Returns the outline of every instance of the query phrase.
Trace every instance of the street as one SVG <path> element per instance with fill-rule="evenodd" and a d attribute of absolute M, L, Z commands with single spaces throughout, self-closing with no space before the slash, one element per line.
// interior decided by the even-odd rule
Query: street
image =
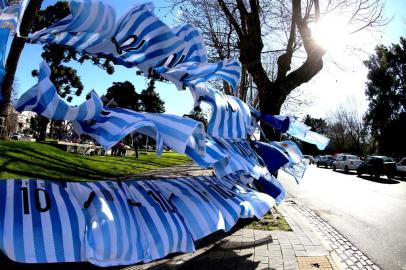
<path fill-rule="evenodd" d="M 399 179 L 389 180 L 383 177 L 378 181 L 366 176 L 362 178 L 357 177 L 355 172 L 345 174 L 339 171 L 335 172 L 330 169 L 318 168 L 314 165 L 310 165 L 301 184 L 297 185 L 293 178 L 282 172 L 278 178 L 286 188 L 289 196 L 298 200 L 316 212 L 332 226 L 346 237 L 356 246 L 365 253 L 378 265 L 383 269 L 392 270 L 400 269 L 406 270 L 406 182 Z"/>

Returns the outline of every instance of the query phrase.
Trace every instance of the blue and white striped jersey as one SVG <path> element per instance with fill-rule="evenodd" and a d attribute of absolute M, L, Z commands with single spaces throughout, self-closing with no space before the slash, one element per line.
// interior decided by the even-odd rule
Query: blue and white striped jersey
<path fill-rule="evenodd" d="M 74 183 L 68 183 L 68 192 L 74 196 L 82 207 L 86 218 L 86 224 L 85 247 L 86 259 L 93 264 L 100 266 L 124 265 L 133 264 L 142 261 L 146 255 L 142 244 L 144 240 L 141 233 L 141 229 L 137 220 L 130 208 L 128 204 L 127 198 L 120 186 L 114 182 L 98 182 Z"/>
<path fill-rule="evenodd" d="M 270 196 L 240 183 L 237 175 L 230 175 L 219 179 L 212 179 L 227 188 L 231 191 L 236 193 L 239 197 L 244 200 L 240 204 L 242 208 L 240 218 L 251 218 L 256 217 L 260 219 L 268 212 L 270 211 L 275 204 L 275 200 Z"/>
<path fill-rule="evenodd" d="M 171 203 L 182 217 L 184 222 L 190 233 L 195 241 L 200 239 L 219 230 L 225 230 L 224 218 L 219 210 L 209 199 L 206 193 L 199 190 L 192 185 L 186 185 L 182 182 L 171 179 L 169 180 L 160 180 L 152 182 L 152 183 Z"/>
<path fill-rule="evenodd" d="M 63 186 L 58 183 L 40 180 L 0 180 L 0 250 L 12 260 L 23 263 L 45 263 L 68 262 L 80 262 L 85 260 L 84 255 L 84 249 L 85 219 L 81 210 L 74 197 L 67 193 Z"/>
<path fill-rule="evenodd" d="M 14 105 L 15 109 L 20 112 L 25 111 L 32 111 L 47 118 L 56 120 L 79 121 L 88 120 L 93 118 L 101 112 L 103 108 L 103 103 L 94 91 L 90 92 L 87 97 L 87 101 L 79 106 L 70 106 L 58 95 L 56 88 L 50 79 L 51 71 L 47 63 L 45 61 L 41 63 L 38 78 L 38 83 L 31 88 L 21 96 L 19 100 Z"/>
<path fill-rule="evenodd" d="M 151 183 L 153 181 L 126 181 L 123 185 L 130 200 L 131 211 L 134 211 L 138 223 L 140 224 L 145 242 L 143 242 L 144 250 L 147 251 L 144 262 L 162 258 L 171 253 L 180 252 L 186 253 L 195 251 L 194 244 L 192 238 L 175 208 Z"/>
<path fill-rule="evenodd" d="M 236 193 L 230 192 L 221 185 L 211 180 L 212 177 L 199 177 L 195 178 L 188 178 L 178 179 L 177 181 L 185 183 L 193 184 L 199 190 L 204 191 L 207 195 L 209 199 L 221 212 L 224 219 L 225 225 L 225 231 L 230 231 L 237 222 L 240 216 L 241 210 L 240 204 L 241 200 L 237 198 Z"/>
<path fill-rule="evenodd" d="M 203 155 L 205 150 L 204 127 L 202 123 L 192 119 L 179 117 L 174 115 L 154 113 L 141 113 L 126 109 L 116 108 L 109 108 L 105 107 L 105 110 L 92 121 L 79 121 L 74 123 L 74 127 L 77 133 L 82 134 L 86 134 L 92 137 L 107 149 L 114 145 L 127 135 L 135 131 L 148 136 L 154 138 L 157 143 L 157 153 L 160 154 L 163 149 L 163 144 L 180 153 L 185 153 L 187 146 L 192 147 L 198 155 Z"/>
<path fill-rule="evenodd" d="M 116 17 L 115 9 L 101 1 L 79 0 L 73 0 L 68 2 L 71 13 L 63 19 L 56 22 L 47 28 L 38 31 L 29 36 L 29 42 L 52 43 L 72 47 L 80 51 L 83 51 L 90 47 L 101 43 L 109 37 L 113 31 Z"/>
<path fill-rule="evenodd" d="M 282 202 L 286 195 L 286 191 L 282 185 L 276 178 L 271 175 L 267 176 L 269 177 L 261 177 L 255 181 L 256 186 L 263 192 L 269 195 L 273 198 L 275 199 L 275 201 L 278 205 Z"/>

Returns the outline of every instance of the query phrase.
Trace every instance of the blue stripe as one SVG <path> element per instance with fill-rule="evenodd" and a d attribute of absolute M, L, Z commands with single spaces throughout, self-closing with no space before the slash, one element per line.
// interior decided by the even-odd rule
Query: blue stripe
<path fill-rule="evenodd" d="M 51 188 L 53 184 L 47 183 L 46 182 L 46 187 L 45 189 L 48 194 L 51 201 L 51 209 L 48 211 L 50 216 L 52 227 L 52 231 L 54 242 L 55 252 L 56 258 L 58 262 L 65 262 L 64 247 L 63 243 L 61 218 L 58 210 L 57 203 L 54 196 L 55 196 Z"/>
<path fill-rule="evenodd" d="M 7 181 L 5 180 L 0 180 L 0 195 L 1 193 L 0 200 L 0 250 L 4 250 L 2 251 L 5 252 L 4 245 L 4 228 L 5 216 L 5 212 L 7 193 Z"/>
<path fill-rule="evenodd" d="M 13 182 L 14 188 L 14 217 L 13 221 L 14 225 L 13 233 L 14 247 L 14 251 L 15 257 L 17 262 L 25 262 L 25 258 L 26 258 L 25 254 L 23 236 L 24 236 L 23 227 L 23 209 L 21 192 L 18 184 L 23 182 L 19 179 Z"/>
<path fill-rule="evenodd" d="M 39 213 L 35 207 L 34 193 L 33 187 L 35 183 L 38 184 L 35 180 L 30 180 L 29 183 L 30 211 L 31 216 L 32 220 L 33 232 L 34 242 L 34 246 L 36 257 L 36 261 L 39 262 L 47 262 L 47 261 L 44 243 L 43 228 L 41 220 L 41 213 Z"/>
<path fill-rule="evenodd" d="M 69 217 L 69 221 L 72 239 L 74 246 L 74 251 L 73 249 L 75 260 L 76 262 L 80 262 L 82 260 L 81 251 L 82 235 L 83 237 L 84 231 L 79 230 L 79 219 L 76 213 L 75 208 L 71 200 L 71 199 L 66 191 L 62 186 L 63 185 L 58 184 L 59 186 L 59 190 L 62 195 L 63 200 L 66 205 L 67 213 Z"/>

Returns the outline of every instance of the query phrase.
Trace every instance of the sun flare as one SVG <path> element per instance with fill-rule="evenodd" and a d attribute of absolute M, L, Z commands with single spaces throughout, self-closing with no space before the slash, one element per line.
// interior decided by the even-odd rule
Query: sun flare
<path fill-rule="evenodd" d="M 338 16 L 326 16 L 320 20 L 318 24 L 313 26 L 313 36 L 315 39 L 328 53 L 333 54 L 341 53 L 344 49 L 350 42 L 350 34 L 349 27 L 346 21 Z"/>

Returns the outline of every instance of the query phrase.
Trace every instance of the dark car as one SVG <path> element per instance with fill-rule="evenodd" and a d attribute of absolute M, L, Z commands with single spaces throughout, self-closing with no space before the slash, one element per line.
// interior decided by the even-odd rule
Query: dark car
<path fill-rule="evenodd" d="M 320 157 L 320 158 L 316 163 L 317 167 L 324 166 L 326 168 L 331 167 L 332 165 L 335 160 L 334 156 L 328 155 L 327 155 Z"/>
<path fill-rule="evenodd" d="M 395 175 L 397 170 L 395 161 L 392 158 L 384 156 L 370 156 L 366 158 L 365 162 L 362 163 L 358 166 L 357 171 L 357 175 L 360 176 L 364 174 L 368 174 L 376 178 L 380 178 L 380 176 L 385 175 L 386 175 L 388 179 L 393 178 Z"/>

